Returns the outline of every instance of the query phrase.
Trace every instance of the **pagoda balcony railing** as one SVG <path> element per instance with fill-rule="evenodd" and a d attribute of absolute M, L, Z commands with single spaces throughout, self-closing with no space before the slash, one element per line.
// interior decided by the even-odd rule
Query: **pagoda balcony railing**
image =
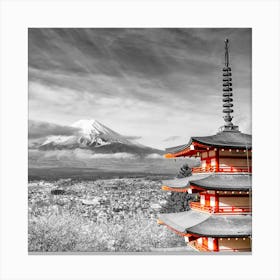
<path fill-rule="evenodd" d="M 244 166 L 229 166 L 221 167 L 211 166 L 207 166 L 205 167 L 193 167 L 192 170 L 193 173 L 199 173 L 212 172 L 216 172 L 233 173 L 241 173 L 243 172 L 248 173 L 252 173 L 252 167 Z"/>
<path fill-rule="evenodd" d="M 191 209 L 197 210 L 209 213 L 222 214 L 226 215 L 243 214 L 250 214 L 252 211 L 251 207 L 247 206 L 209 206 L 203 205 L 199 202 L 190 202 L 190 205 Z"/>
<path fill-rule="evenodd" d="M 188 245 L 194 249 L 198 251 L 205 252 L 211 252 L 208 248 L 208 247 L 202 244 L 197 244 L 199 243 L 196 240 L 188 242 Z"/>

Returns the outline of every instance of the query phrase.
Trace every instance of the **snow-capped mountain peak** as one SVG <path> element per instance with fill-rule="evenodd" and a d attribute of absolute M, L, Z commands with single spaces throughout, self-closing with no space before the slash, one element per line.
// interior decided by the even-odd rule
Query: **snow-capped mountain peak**
<path fill-rule="evenodd" d="M 90 142 L 90 144 L 95 143 L 100 145 L 108 143 L 116 142 L 126 144 L 133 144 L 123 136 L 104 125 L 99 122 L 95 120 L 80 120 L 70 125 L 73 127 L 80 129 L 80 142 L 85 140 Z"/>
<path fill-rule="evenodd" d="M 145 154 L 158 153 L 162 154 L 162 151 L 151 148 L 129 140 L 124 136 L 116 132 L 99 122 L 95 120 L 80 120 L 70 125 L 73 127 L 78 129 L 76 135 L 66 136 L 49 136 L 43 144 L 39 146 L 39 149 L 44 150 L 51 150 L 72 149 L 81 148 L 90 150 L 99 153 L 129 153 L 141 155 Z"/>

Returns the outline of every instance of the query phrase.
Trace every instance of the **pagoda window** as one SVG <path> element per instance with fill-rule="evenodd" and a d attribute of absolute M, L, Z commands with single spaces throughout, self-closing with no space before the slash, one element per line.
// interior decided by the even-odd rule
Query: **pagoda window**
<path fill-rule="evenodd" d="M 239 197 L 233 197 L 235 196 L 227 197 L 223 197 L 222 195 L 219 199 L 219 206 L 249 206 L 250 204 L 250 200 L 249 196 Z"/>
<path fill-rule="evenodd" d="M 225 166 L 237 166 L 235 167 L 241 166 L 245 166 L 249 164 L 250 167 L 251 163 L 251 158 L 250 160 L 249 158 L 247 163 L 247 158 L 220 158 L 220 167 Z"/>
<path fill-rule="evenodd" d="M 215 157 L 215 153 L 216 154 L 214 150 L 210 150 L 212 151 L 209 151 L 209 157 Z"/>
<path fill-rule="evenodd" d="M 251 165 L 252 167 L 251 158 L 251 151 L 241 150 L 226 150 L 224 150 L 219 151 L 219 156 L 218 160 L 219 164 L 219 168 L 221 172 L 225 171 L 240 172 L 251 172 Z"/>
<path fill-rule="evenodd" d="M 229 171 L 236 172 L 250 172 L 250 169 L 252 165 L 251 160 L 250 158 L 238 158 L 220 157 L 219 160 L 219 169 L 221 172 L 225 171 L 225 172 Z"/>
<path fill-rule="evenodd" d="M 233 212 L 237 213 L 244 212 L 251 212 L 251 200 L 248 195 L 246 196 L 221 196 L 220 195 L 218 204 L 219 206 L 219 212 L 227 213 L 228 212 L 232 213 Z"/>
<path fill-rule="evenodd" d="M 208 157 L 208 153 L 207 152 L 203 152 L 201 155 L 202 160 L 203 159 Z"/>
<path fill-rule="evenodd" d="M 247 238 L 219 238 L 219 251 L 250 251 L 251 249 L 251 242 L 250 238 L 246 237 Z"/>
<path fill-rule="evenodd" d="M 252 152 L 248 150 L 249 151 L 245 150 L 233 149 L 231 151 L 229 150 L 223 150 L 225 151 L 221 150 L 219 152 L 220 156 L 241 157 L 248 157 L 246 156 L 250 157 L 252 156 Z"/>

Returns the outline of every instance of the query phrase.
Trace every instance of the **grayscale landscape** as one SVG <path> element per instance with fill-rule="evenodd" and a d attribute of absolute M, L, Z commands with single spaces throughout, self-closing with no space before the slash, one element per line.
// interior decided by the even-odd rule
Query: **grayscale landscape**
<path fill-rule="evenodd" d="M 28 35 L 28 252 L 33 253 L 87 252 L 98 253 L 164 252 L 170 248 L 183 248 L 185 240 L 168 229 L 157 224 L 158 213 L 178 212 L 188 209 L 188 201 L 198 199 L 185 193 L 172 193 L 161 190 L 162 180 L 174 178 L 185 163 L 191 167 L 200 165 L 197 158 L 170 159 L 164 158 L 165 148 L 186 144 L 192 136 L 214 135 L 222 121 L 221 112 L 221 83 L 220 78 L 224 38 L 229 37 L 233 43 L 231 47 L 233 56 L 232 65 L 235 75 L 236 106 L 235 119 L 243 133 L 251 133 L 251 120 L 248 116 L 251 111 L 251 34 L 250 29 L 228 28 L 29 28 Z"/>
<path fill-rule="evenodd" d="M 163 158 L 163 151 L 151 148 L 129 141 L 117 133 L 95 121 L 87 122 L 86 130 L 74 137 L 65 137 L 62 142 L 61 137 L 54 137 L 29 149 L 29 185 L 28 190 L 29 212 L 29 252 L 152 252 L 159 248 L 180 247 L 184 243 L 180 237 L 157 224 L 157 214 L 169 211 L 172 203 L 171 194 L 161 191 L 161 180 L 174 177 L 182 164 L 187 162 L 192 166 L 199 164 L 198 160 L 194 159 L 176 160 L 168 160 Z"/>

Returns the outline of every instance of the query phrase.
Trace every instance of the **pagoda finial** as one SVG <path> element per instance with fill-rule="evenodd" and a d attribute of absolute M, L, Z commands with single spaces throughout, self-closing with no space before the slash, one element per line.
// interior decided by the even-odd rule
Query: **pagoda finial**
<path fill-rule="evenodd" d="M 229 66 L 229 41 L 226 37 L 225 42 L 225 66 L 223 69 L 223 113 L 225 113 L 224 120 L 225 120 L 225 124 L 222 129 L 224 131 L 231 131 L 233 130 L 238 131 L 238 126 L 234 126 L 232 122 L 233 116 L 230 114 L 234 112 L 233 108 L 232 110 L 233 104 L 233 100 L 232 95 L 233 97 L 232 90 L 232 80 L 231 75 L 232 77 L 231 69 Z"/>
<path fill-rule="evenodd" d="M 228 53 L 229 47 L 229 41 L 226 37 L 225 42 L 225 66 L 228 67 L 229 65 L 229 51 Z"/>

